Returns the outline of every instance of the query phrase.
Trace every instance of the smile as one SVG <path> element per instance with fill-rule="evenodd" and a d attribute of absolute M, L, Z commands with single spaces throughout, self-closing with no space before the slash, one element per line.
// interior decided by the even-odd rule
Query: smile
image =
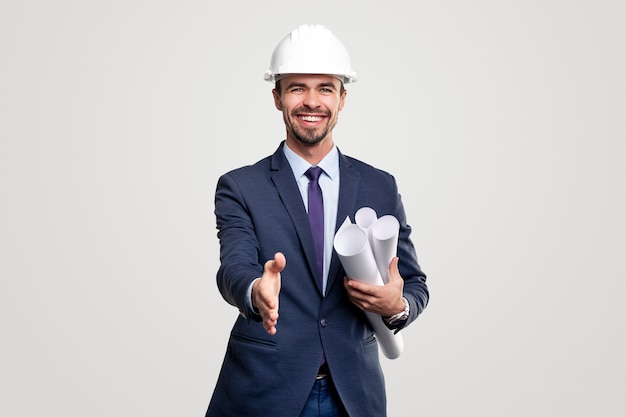
<path fill-rule="evenodd" d="M 305 116 L 299 116 L 300 119 L 304 121 L 311 122 L 317 122 L 323 119 L 324 118 L 320 116 L 316 116 L 309 115 Z"/>

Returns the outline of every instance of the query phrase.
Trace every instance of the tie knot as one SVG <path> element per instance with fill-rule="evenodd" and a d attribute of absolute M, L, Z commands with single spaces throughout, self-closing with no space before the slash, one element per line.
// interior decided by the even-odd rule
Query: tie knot
<path fill-rule="evenodd" d="M 319 166 L 313 166 L 306 171 L 305 174 L 311 181 L 317 181 L 323 171 Z"/>

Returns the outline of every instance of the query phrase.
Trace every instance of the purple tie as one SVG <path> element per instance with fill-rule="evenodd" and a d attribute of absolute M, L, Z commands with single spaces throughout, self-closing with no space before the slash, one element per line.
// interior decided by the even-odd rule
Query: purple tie
<path fill-rule="evenodd" d="M 317 180 L 323 171 L 320 167 L 315 166 L 308 169 L 305 174 L 309 178 L 308 191 L 308 214 L 310 225 L 314 240 L 317 269 L 317 279 L 321 289 L 323 289 L 323 271 L 324 249 L 324 212 L 322 191 Z"/>

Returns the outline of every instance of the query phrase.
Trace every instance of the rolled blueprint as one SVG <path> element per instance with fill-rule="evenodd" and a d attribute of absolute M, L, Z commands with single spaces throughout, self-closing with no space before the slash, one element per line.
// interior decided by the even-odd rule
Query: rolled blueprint
<path fill-rule="evenodd" d="M 369 242 L 368 232 L 357 225 L 350 223 L 347 218 L 335 235 L 334 242 L 334 247 L 345 270 L 348 277 L 373 285 L 385 285 Z M 369 312 L 365 312 L 385 357 L 395 359 L 402 353 L 404 345 L 402 335 L 387 328 L 380 315 Z"/>
<path fill-rule="evenodd" d="M 376 262 L 384 283 L 389 283 L 389 266 L 392 259 L 397 255 L 397 249 L 399 230 L 399 222 L 393 215 L 386 215 L 380 217 L 372 226 L 370 229 L 372 248 Z"/>
<path fill-rule="evenodd" d="M 363 207 L 355 213 L 355 222 L 357 225 L 365 230 L 369 229 L 378 219 L 377 214 L 372 208 L 368 207 Z"/>
<path fill-rule="evenodd" d="M 373 248 L 371 229 L 377 220 L 377 213 L 372 208 L 368 207 L 361 207 L 355 214 L 355 224 L 357 225 L 366 232 L 371 248 Z"/>

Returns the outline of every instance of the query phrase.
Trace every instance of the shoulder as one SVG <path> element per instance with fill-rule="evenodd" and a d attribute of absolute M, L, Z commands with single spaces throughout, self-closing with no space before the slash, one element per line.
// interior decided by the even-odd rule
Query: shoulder
<path fill-rule="evenodd" d="M 343 169 L 357 173 L 362 180 L 373 180 L 385 182 L 392 184 L 396 183 L 393 175 L 385 170 L 381 169 L 363 161 L 347 155 L 340 154 L 340 165 Z"/>
<path fill-rule="evenodd" d="M 267 156 L 253 164 L 240 167 L 231 170 L 222 175 L 221 178 L 228 177 L 238 181 L 242 181 L 249 180 L 253 182 L 261 177 L 269 177 L 272 175 L 272 171 L 278 171 L 289 164 L 286 159 L 282 150 L 282 142 L 272 155 Z"/>
<path fill-rule="evenodd" d="M 238 167 L 226 172 L 222 176 L 232 177 L 237 179 L 250 177 L 252 175 L 257 175 L 262 172 L 268 172 L 270 169 L 270 165 L 271 155 L 260 160 L 253 164 L 244 166 Z"/>

